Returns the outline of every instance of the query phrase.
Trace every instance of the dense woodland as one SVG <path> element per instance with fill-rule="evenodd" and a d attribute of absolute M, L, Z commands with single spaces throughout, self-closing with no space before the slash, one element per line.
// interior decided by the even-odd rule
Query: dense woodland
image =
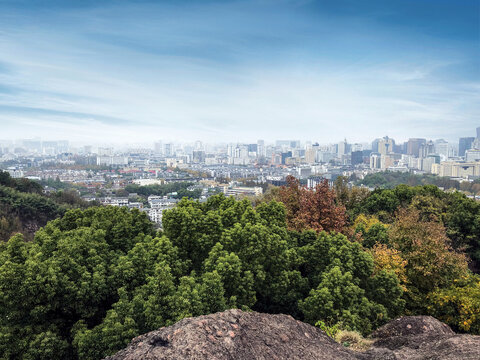
<path fill-rule="evenodd" d="M 70 209 L 75 208 L 85 208 L 95 204 L 90 204 L 84 201 L 72 190 L 62 190 L 47 196 L 43 192 L 43 186 L 36 182 L 24 178 L 18 179 L 11 178 L 8 172 L 2 172 L 0 169 L 0 241 L 7 241 L 13 233 L 22 232 L 27 240 L 31 240 L 36 230 L 43 226 L 49 221 L 61 216 Z"/>
<path fill-rule="evenodd" d="M 135 336 L 187 317 L 235 308 L 265 312 L 290 314 L 300 320 L 315 324 L 320 320 L 329 325 L 358 331 L 365 335 L 395 317 L 405 314 L 431 314 L 461 332 L 480 333 L 480 278 L 475 272 L 480 261 L 480 204 L 459 193 L 447 193 L 432 185 L 416 186 L 399 185 L 392 189 L 369 190 L 348 187 L 346 179 L 340 177 L 332 190 L 325 181 L 313 190 L 302 187 L 295 178 L 289 176 L 287 186 L 271 189 L 253 204 L 247 199 L 239 201 L 219 195 L 213 196 L 203 203 L 185 198 L 173 209 L 164 213 L 162 233 L 156 230 L 143 212 L 115 207 L 96 207 L 70 210 L 37 231 L 33 241 L 25 241 L 23 234 L 16 234 L 0 246 L 0 358 L 17 359 L 99 359 L 122 348 Z"/>

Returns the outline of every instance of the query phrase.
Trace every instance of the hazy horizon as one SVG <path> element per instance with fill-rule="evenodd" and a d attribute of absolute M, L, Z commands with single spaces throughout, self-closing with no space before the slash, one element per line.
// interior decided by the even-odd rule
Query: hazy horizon
<path fill-rule="evenodd" d="M 412 137 L 455 141 L 464 136 L 474 136 L 480 117 L 480 1 L 344 1 L 165 1 L 160 3 L 147 1 L 20 1 L 0 0 L 0 139 L 11 139 L 40 137 L 45 140 L 62 139 L 85 143 L 150 143 L 158 139 L 169 141 L 239 142 L 256 140 L 295 139 L 334 143 L 346 138 L 350 143 L 365 142 L 387 135 L 400 142 Z"/>

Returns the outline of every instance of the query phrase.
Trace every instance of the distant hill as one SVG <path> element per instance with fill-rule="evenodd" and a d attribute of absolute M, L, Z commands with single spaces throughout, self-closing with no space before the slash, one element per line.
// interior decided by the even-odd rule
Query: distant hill
<path fill-rule="evenodd" d="M 6 241 L 14 234 L 19 232 L 25 235 L 26 240 L 32 239 L 35 232 L 49 221 L 61 216 L 68 210 L 74 208 L 86 208 L 91 205 L 84 201 L 72 191 L 61 191 L 48 195 L 43 194 L 43 185 L 25 178 L 17 179 L 12 178 L 8 172 L 0 171 L 0 241 Z"/>

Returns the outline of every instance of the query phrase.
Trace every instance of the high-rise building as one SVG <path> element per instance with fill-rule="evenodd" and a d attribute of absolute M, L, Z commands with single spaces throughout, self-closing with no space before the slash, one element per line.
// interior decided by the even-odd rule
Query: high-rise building
<path fill-rule="evenodd" d="M 370 156 L 370 168 L 373 169 L 380 169 L 381 167 L 381 154 L 380 154 L 376 152 L 374 153 L 372 152 Z"/>
<path fill-rule="evenodd" d="M 363 163 L 363 151 L 353 151 L 351 154 L 351 164 L 354 166 Z"/>
<path fill-rule="evenodd" d="M 440 156 L 438 155 L 429 155 L 421 159 L 421 170 L 430 173 L 432 172 L 432 168 L 433 164 L 439 164 L 440 162 Z"/>
<path fill-rule="evenodd" d="M 168 143 L 164 145 L 164 156 L 166 157 L 170 157 L 174 155 L 174 148 L 172 143 Z"/>
<path fill-rule="evenodd" d="M 227 156 L 229 157 L 233 157 L 234 153 L 234 148 L 235 148 L 234 144 L 228 144 L 227 147 Z"/>
<path fill-rule="evenodd" d="M 419 153 L 419 157 L 425 158 L 426 157 L 429 155 L 434 155 L 435 153 L 435 146 L 433 142 L 433 141 L 430 140 L 424 144 L 421 145 Z"/>
<path fill-rule="evenodd" d="M 407 153 L 408 155 L 412 155 L 418 157 L 420 156 L 420 149 L 423 144 L 426 144 L 426 139 L 422 138 L 410 138 L 407 143 Z"/>
<path fill-rule="evenodd" d="M 450 146 L 448 142 L 443 139 L 439 139 L 435 141 L 435 154 L 442 156 L 444 157 L 442 158 L 448 158 L 450 155 Z"/>
<path fill-rule="evenodd" d="M 386 136 L 381 139 L 379 139 L 378 144 L 378 153 L 385 155 L 390 153 L 394 151 L 394 144 L 395 144 L 394 140 L 390 138 L 387 136 Z"/>
<path fill-rule="evenodd" d="M 276 144 L 275 142 L 276 147 L 284 149 L 292 149 L 299 148 L 300 146 L 300 141 L 298 140 L 276 140 Z"/>
<path fill-rule="evenodd" d="M 403 154 L 407 151 L 405 151 L 406 147 L 406 143 L 403 143 L 399 144 L 395 143 L 393 147 L 393 151 L 392 152 L 399 154 Z"/>
<path fill-rule="evenodd" d="M 352 144 L 350 148 L 352 152 L 357 151 L 362 151 L 363 149 L 363 145 L 359 143 Z"/>
<path fill-rule="evenodd" d="M 206 151 L 200 150 L 193 150 L 193 154 L 192 159 L 193 157 L 193 163 L 199 164 L 201 163 L 205 163 L 205 157 L 206 159 L 205 152 Z"/>
<path fill-rule="evenodd" d="M 476 130 L 476 138 L 473 142 L 471 146 L 471 149 L 480 149 L 480 127 L 477 127 Z"/>
<path fill-rule="evenodd" d="M 104 156 L 113 156 L 113 148 L 109 147 L 110 148 L 100 147 L 99 146 L 97 153 L 97 155 L 101 157 Z"/>
<path fill-rule="evenodd" d="M 347 139 L 343 139 L 345 140 L 340 142 L 339 141 L 337 150 L 338 158 L 340 158 L 348 153 L 348 144 L 346 140 Z"/>
<path fill-rule="evenodd" d="M 237 145 L 234 150 L 234 157 L 237 158 L 248 158 L 248 145 Z"/>
<path fill-rule="evenodd" d="M 459 156 L 465 156 L 465 151 L 471 149 L 472 147 L 472 145 L 475 139 L 474 137 L 463 137 L 459 139 Z"/>
<path fill-rule="evenodd" d="M 154 143 L 154 150 L 156 154 L 161 155 L 163 152 L 163 145 L 162 141 L 158 141 Z"/>
<path fill-rule="evenodd" d="M 281 164 L 286 164 L 286 159 L 292 157 L 292 152 L 290 151 L 286 152 L 282 152 L 281 155 Z"/>
<path fill-rule="evenodd" d="M 258 147 L 258 145 L 256 144 L 248 144 L 248 152 L 251 153 L 257 153 Z"/>
<path fill-rule="evenodd" d="M 470 149 L 465 151 L 465 161 L 470 162 L 480 160 L 480 150 L 478 149 Z"/>
<path fill-rule="evenodd" d="M 317 148 L 315 147 L 311 147 L 306 150 L 305 151 L 305 162 L 308 164 L 313 164 L 316 162 Z"/>
<path fill-rule="evenodd" d="M 266 157 L 266 150 L 264 140 L 258 140 L 257 143 L 257 156 L 258 158 L 262 158 Z"/>

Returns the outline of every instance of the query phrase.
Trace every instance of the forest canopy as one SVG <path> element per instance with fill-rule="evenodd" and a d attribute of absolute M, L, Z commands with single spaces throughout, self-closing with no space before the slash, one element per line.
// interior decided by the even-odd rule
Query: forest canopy
<path fill-rule="evenodd" d="M 135 336 L 175 322 L 183 318 L 235 308 L 273 313 L 285 313 L 312 324 L 319 321 L 368 334 L 391 319 L 404 314 L 432 314 L 459 331 L 480 333 L 479 277 L 472 270 L 479 253 L 478 235 L 480 211 L 476 202 L 458 193 L 446 193 L 433 186 L 410 187 L 405 185 L 390 189 L 365 192 L 356 188 L 350 189 L 341 178 L 332 189 L 325 182 L 312 189 L 304 188 L 291 177 L 287 186 L 275 191 L 254 206 L 248 199 L 240 201 L 220 195 L 211 196 L 205 203 L 183 198 L 174 209 L 164 212 L 163 231 L 156 231 L 144 212 L 116 207 L 97 207 L 69 210 L 60 218 L 49 222 L 35 234 L 33 241 L 25 241 L 19 233 L 0 246 L 0 357 L 12 359 L 100 359 L 121 349 Z"/>
<path fill-rule="evenodd" d="M 0 170 L 0 241 L 7 241 L 12 234 L 19 232 L 23 233 L 27 239 L 32 239 L 35 231 L 46 224 L 50 220 L 60 217 L 68 210 L 74 208 L 86 208 L 91 205 L 79 197 L 74 191 L 64 190 L 47 195 L 43 194 L 43 186 L 36 182 L 25 178 L 17 179 L 11 178 L 8 172 L 4 172 Z"/>

